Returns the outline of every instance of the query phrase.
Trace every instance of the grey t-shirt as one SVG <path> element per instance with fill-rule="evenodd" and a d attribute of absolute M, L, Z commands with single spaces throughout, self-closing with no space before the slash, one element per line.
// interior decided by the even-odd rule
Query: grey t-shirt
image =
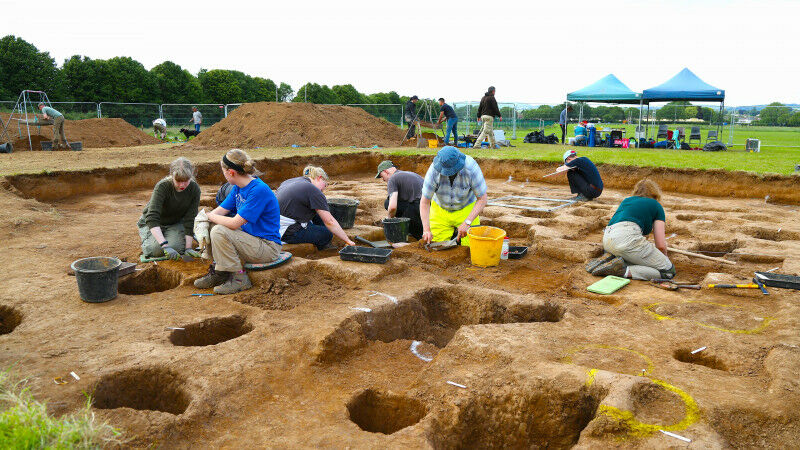
<path fill-rule="evenodd" d="M 296 177 L 284 181 L 278 188 L 276 194 L 280 208 L 280 215 L 289 218 L 294 219 L 297 223 L 289 226 L 284 234 L 284 236 L 293 234 L 297 229 L 301 227 L 299 224 L 309 222 L 316 214 L 316 210 L 329 210 L 327 200 L 324 194 L 305 177 Z"/>
<path fill-rule="evenodd" d="M 420 199 L 424 179 L 416 173 L 407 171 L 403 171 L 397 170 L 392 176 L 387 183 L 387 192 L 390 197 L 394 192 L 398 192 L 398 202 L 412 202 Z"/>

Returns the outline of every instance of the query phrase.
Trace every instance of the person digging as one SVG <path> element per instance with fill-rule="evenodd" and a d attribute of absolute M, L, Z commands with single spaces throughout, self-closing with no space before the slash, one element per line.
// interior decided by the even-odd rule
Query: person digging
<path fill-rule="evenodd" d="M 644 179 L 637 182 L 630 197 L 623 200 L 606 227 L 603 238 L 603 246 L 606 252 L 603 256 L 590 260 L 586 265 L 586 270 L 596 276 L 605 276 L 612 275 L 639 280 L 672 279 L 676 273 L 675 267 L 668 257 L 665 233 L 665 213 L 660 203 L 661 191 L 658 185 L 650 180 Z M 653 232 L 653 242 L 648 241 L 646 236 Z"/>
<path fill-rule="evenodd" d="M 416 109 L 416 104 L 419 99 L 417 95 L 413 95 L 405 104 L 404 120 L 409 126 L 405 139 L 410 139 L 416 135 L 419 138 L 421 131 Z"/>
<path fill-rule="evenodd" d="M 420 217 L 420 202 L 424 180 L 421 176 L 413 172 L 398 170 L 391 161 L 385 160 L 378 165 L 376 179 L 380 178 L 387 183 L 387 198 L 384 205 L 389 217 L 405 217 L 409 219 L 409 234 L 417 240 L 422 238 L 423 230 L 422 221 Z"/>
<path fill-rule="evenodd" d="M 590 159 L 586 157 L 578 157 L 575 150 L 568 150 L 563 155 L 564 164 L 556 169 L 556 173 L 566 172 L 571 192 L 576 195 L 573 199 L 580 202 L 593 200 L 601 195 L 604 187 L 602 179 L 596 167 Z"/>
<path fill-rule="evenodd" d="M 67 141 L 64 130 L 64 118 L 63 114 L 51 107 L 47 106 L 41 101 L 38 106 L 43 115 L 43 120 L 53 120 L 53 136 L 52 149 L 66 148 L 71 150 L 71 147 Z"/>
<path fill-rule="evenodd" d="M 468 246 L 469 240 L 467 233 L 470 227 L 479 225 L 479 215 L 488 202 L 487 187 L 482 171 L 474 159 L 451 146 L 445 146 L 437 154 L 427 172 L 423 184 L 420 202 L 420 216 L 423 228 L 422 240 L 427 244 L 446 241 L 454 238 L 461 239 L 461 245 Z"/>

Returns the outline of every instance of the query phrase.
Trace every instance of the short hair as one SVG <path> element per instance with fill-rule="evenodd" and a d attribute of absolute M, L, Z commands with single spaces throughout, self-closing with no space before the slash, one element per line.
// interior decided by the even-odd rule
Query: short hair
<path fill-rule="evenodd" d="M 417 100 L 419 99 L 417 95 L 414 95 L 410 97 L 410 100 Z"/>
<path fill-rule="evenodd" d="M 321 167 L 309 165 L 303 169 L 303 176 L 312 180 L 322 177 L 326 181 L 330 180 L 327 174 Z"/>
<path fill-rule="evenodd" d="M 170 175 L 174 181 L 188 181 L 194 179 L 196 175 L 196 169 L 189 159 L 183 157 L 179 157 L 170 164 Z"/>
<path fill-rule="evenodd" d="M 38 107 L 44 106 L 46 105 L 42 102 L 39 102 L 38 105 Z"/>
<path fill-rule="evenodd" d="M 443 98 L 439 98 L 438 101 L 445 102 L 445 99 Z"/>
<path fill-rule="evenodd" d="M 495 91 L 495 87 L 493 86 L 489 86 L 488 90 L 486 91 L 490 92 L 494 92 Z"/>
<path fill-rule="evenodd" d="M 651 198 L 657 201 L 661 200 L 662 194 L 661 189 L 657 183 L 651 180 L 645 178 L 637 182 L 633 189 L 632 194 L 634 196 L 646 197 Z"/>

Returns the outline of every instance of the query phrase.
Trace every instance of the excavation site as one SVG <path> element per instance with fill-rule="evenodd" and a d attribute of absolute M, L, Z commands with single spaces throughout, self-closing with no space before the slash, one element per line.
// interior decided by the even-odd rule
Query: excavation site
<path fill-rule="evenodd" d="M 137 221 L 157 182 L 168 174 L 168 161 L 181 154 L 196 163 L 202 209 L 214 209 L 217 190 L 224 181 L 220 168 L 221 146 L 234 143 L 221 124 L 185 149 L 159 148 L 153 154 L 104 156 L 84 150 L 80 158 L 58 170 L 42 171 L 29 153 L 10 161 L 0 185 L 3 282 L 0 286 L 0 363 L 25 375 L 35 396 L 57 417 L 79 409 L 90 394 L 94 415 L 124 432 L 126 448 L 674 448 L 792 448 L 800 441 L 800 293 L 788 288 L 708 288 L 709 284 L 751 285 L 756 271 L 800 276 L 800 178 L 735 172 L 598 165 L 606 186 L 602 196 L 589 202 L 574 202 L 564 177 L 541 178 L 559 165 L 554 162 L 476 158 L 487 180 L 489 202 L 479 222 L 506 231 L 511 246 L 528 248 L 521 257 L 483 268 L 472 264 L 468 246 L 431 252 L 412 237 L 381 265 L 340 259 L 343 242 L 334 237 L 335 249 L 318 250 L 311 244 L 283 245 L 292 258 L 275 268 L 248 272 L 254 287 L 231 295 L 210 295 L 192 284 L 207 272 L 210 260 L 142 262 Z M 603 230 L 619 204 L 642 177 L 660 184 L 669 246 L 708 258 L 670 252 L 678 282 L 699 285 L 700 289 L 664 289 L 636 280 L 608 296 L 587 291 L 599 278 L 585 271 L 586 262 L 603 254 Z M 268 155 L 252 153 L 265 181 L 273 190 L 284 180 L 300 176 L 307 163 L 323 167 L 330 176 L 326 197 L 359 200 L 353 227 L 344 230 L 350 238 L 383 241 L 387 184 L 374 176 L 377 165 L 388 157 L 400 169 L 424 175 L 432 161 L 431 155 L 399 156 L 359 149 L 296 155 L 286 148 Z M 118 277 L 116 298 L 98 304 L 81 300 L 71 262 L 94 256 L 114 257 L 136 266 Z M 267 113 L 242 107 L 238 115 Z M 79 153 L 60 152 L 58 159 Z"/>

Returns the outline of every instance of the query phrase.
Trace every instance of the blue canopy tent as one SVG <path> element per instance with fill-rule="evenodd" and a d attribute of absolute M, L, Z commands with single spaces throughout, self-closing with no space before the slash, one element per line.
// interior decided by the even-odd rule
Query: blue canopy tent
<path fill-rule="evenodd" d="M 720 102 L 720 113 L 724 110 L 724 105 L 725 91 L 710 85 L 703 81 L 687 68 L 685 68 L 676 75 L 664 83 L 649 89 L 645 89 L 642 93 L 642 104 L 647 104 L 648 108 L 648 112 L 647 116 L 649 119 L 649 105 L 653 102 L 688 101 Z M 640 121 L 639 125 L 641 125 L 641 113 L 640 116 Z"/>
<path fill-rule="evenodd" d="M 641 113 L 642 94 L 632 91 L 613 74 L 609 74 L 599 80 L 579 90 L 567 94 L 567 106 L 569 101 L 582 103 L 579 114 L 579 122 L 582 118 L 583 110 L 583 104 L 588 102 L 597 103 L 632 104 L 639 104 Z"/>

